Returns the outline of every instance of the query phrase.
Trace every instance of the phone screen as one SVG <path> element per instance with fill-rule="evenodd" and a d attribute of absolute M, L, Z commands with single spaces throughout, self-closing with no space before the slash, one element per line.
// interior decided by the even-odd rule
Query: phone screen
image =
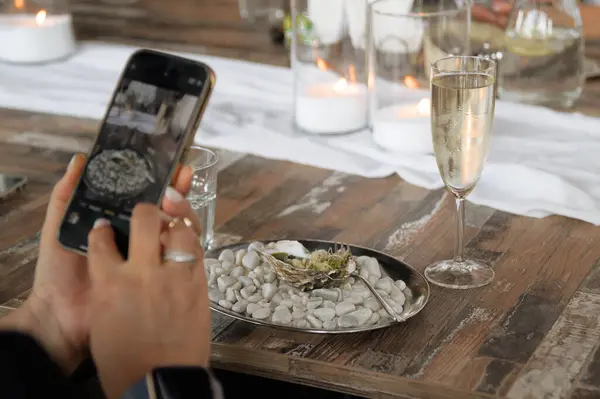
<path fill-rule="evenodd" d="M 95 143 L 89 155 L 85 169 L 70 203 L 59 234 L 59 239 L 63 245 L 83 252 L 87 252 L 87 236 L 97 218 L 110 219 L 120 251 L 126 256 L 128 244 L 129 222 L 134 205 L 142 202 L 157 203 L 170 179 L 177 159 L 186 144 L 190 130 L 194 127 L 199 108 L 205 99 L 201 98 L 208 74 L 201 64 L 153 52 L 140 52 L 132 57 L 118 85 Z"/>

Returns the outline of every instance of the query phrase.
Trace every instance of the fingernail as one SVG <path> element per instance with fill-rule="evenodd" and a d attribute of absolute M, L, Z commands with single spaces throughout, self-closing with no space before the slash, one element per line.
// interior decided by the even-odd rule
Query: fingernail
<path fill-rule="evenodd" d="M 182 195 L 176 190 L 170 186 L 168 186 L 166 190 L 165 195 L 169 200 L 175 202 L 175 203 L 180 202 L 184 199 Z"/>
<path fill-rule="evenodd" d="M 110 225 L 110 221 L 106 219 L 102 218 L 100 218 L 95 220 L 93 227 L 95 229 L 103 227 Z"/>
<path fill-rule="evenodd" d="M 74 154 L 71 159 L 68 166 L 68 170 L 72 169 L 76 162 L 78 154 Z"/>

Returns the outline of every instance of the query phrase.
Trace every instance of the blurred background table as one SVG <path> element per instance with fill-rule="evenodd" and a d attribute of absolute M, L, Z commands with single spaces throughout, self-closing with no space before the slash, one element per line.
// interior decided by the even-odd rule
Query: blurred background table
<path fill-rule="evenodd" d="M 213 332 L 213 366 L 220 368 L 369 397 L 478 398 L 600 398 L 600 227 L 561 217 L 530 219 L 482 207 L 469 206 L 466 235 L 469 256 L 491 262 L 497 273 L 494 283 L 485 289 L 463 292 L 435 289 L 426 311 L 408 323 L 374 333 L 332 337 L 285 332 L 248 325 L 215 314 Z M 385 250 L 422 270 L 431 261 L 452 256 L 453 205 L 443 190 L 429 191 L 409 185 L 395 176 L 383 179 L 366 179 L 301 165 L 221 152 L 216 228 L 218 243 L 225 244 L 242 240 L 304 237 L 341 240 Z M 37 254 L 40 229 L 50 192 L 74 152 L 87 151 L 98 128 L 98 121 L 0 109 L 0 171 L 28 175 L 31 183 L 23 196 L 0 204 L 0 315 L 19 305 L 30 291 Z M 272 44 L 267 32 L 240 20 L 236 0 L 170 1 L 73 0 L 78 37 L 224 56 L 285 66 L 289 59 L 284 48 Z M 582 6 L 589 58 L 600 60 L 600 8 Z M 585 92 L 574 111 L 600 116 L 600 81 L 588 81 Z"/>

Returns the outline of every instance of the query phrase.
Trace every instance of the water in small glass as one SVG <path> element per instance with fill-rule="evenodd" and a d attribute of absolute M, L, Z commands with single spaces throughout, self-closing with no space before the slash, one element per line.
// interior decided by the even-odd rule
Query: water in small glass
<path fill-rule="evenodd" d="M 188 200 L 192 208 L 196 214 L 200 222 L 200 226 L 202 230 L 199 240 L 203 248 L 207 249 L 211 247 L 214 235 L 214 226 L 216 203 L 216 192 L 207 192 L 198 194 L 193 192 L 188 195 Z"/>

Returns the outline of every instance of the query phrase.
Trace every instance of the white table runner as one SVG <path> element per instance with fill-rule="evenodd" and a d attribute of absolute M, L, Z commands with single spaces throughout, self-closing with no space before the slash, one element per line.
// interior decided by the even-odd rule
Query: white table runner
<path fill-rule="evenodd" d="M 214 57 L 182 54 L 208 63 L 217 72 L 217 85 L 196 140 L 199 144 L 275 159 L 290 161 L 372 178 L 384 177 L 396 173 L 412 184 L 431 189 L 443 186 L 432 154 L 394 154 L 383 151 L 373 144 L 367 131 L 340 137 L 311 137 L 298 134 L 291 128 L 292 74 L 289 69 Z M 600 119 L 581 115 L 555 112 L 545 108 L 498 101 L 496 109 L 496 119 L 490 155 L 477 189 L 469 197 L 470 201 L 508 212 L 535 217 L 557 214 L 584 220 L 600 226 Z M 98 119 L 102 117 L 121 69 L 134 48 L 96 43 L 84 43 L 77 54 L 65 62 L 41 66 L 24 66 L 0 65 L 0 106 L 49 113 Z"/>

